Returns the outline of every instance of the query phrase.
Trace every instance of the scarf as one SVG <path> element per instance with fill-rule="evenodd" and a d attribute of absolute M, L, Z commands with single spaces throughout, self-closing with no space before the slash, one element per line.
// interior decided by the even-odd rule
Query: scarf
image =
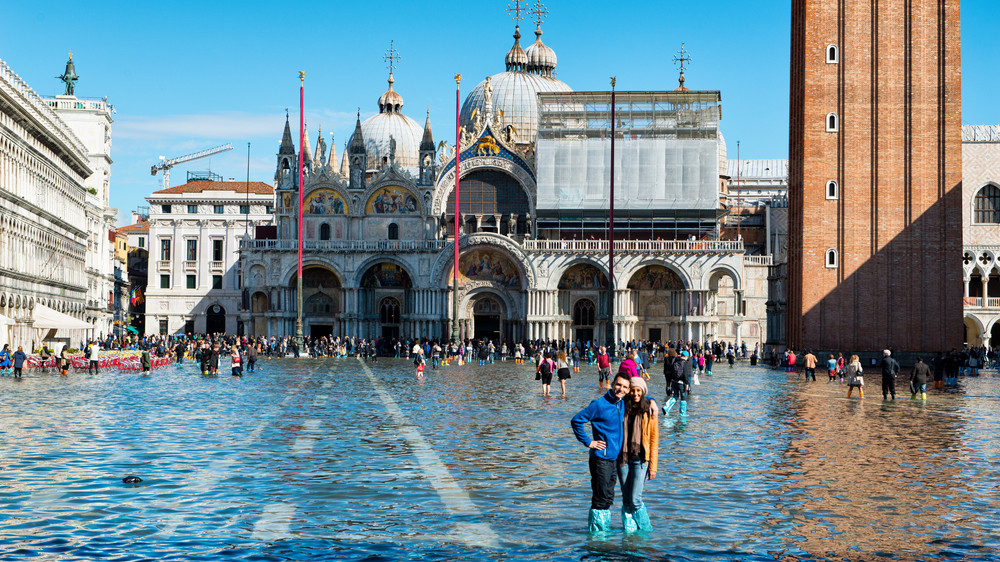
<path fill-rule="evenodd" d="M 627 463 L 632 457 L 644 458 L 642 454 L 642 425 L 644 416 L 642 412 L 637 412 L 630 418 L 626 416 L 625 425 L 626 434 L 625 439 L 625 454 L 622 455 L 622 464 Z"/>

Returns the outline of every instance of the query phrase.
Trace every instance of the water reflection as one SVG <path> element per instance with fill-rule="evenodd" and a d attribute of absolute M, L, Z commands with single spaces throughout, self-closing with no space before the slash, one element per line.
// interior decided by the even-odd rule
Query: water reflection
<path fill-rule="evenodd" d="M 5 533 L 0 558 L 221 557 L 237 560 L 380 559 L 686 560 L 927 559 L 993 560 L 998 550 L 998 415 L 993 404 L 1000 382 L 993 374 L 963 381 L 962 393 L 932 393 L 926 403 L 904 397 L 886 404 L 878 396 L 848 400 L 841 385 L 797 380 L 791 375 L 762 369 L 721 369 L 694 390 L 686 419 L 675 410 L 661 422 L 660 472 L 645 491 L 655 531 L 649 537 L 616 535 L 592 541 L 585 532 L 590 493 L 585 449 L 574 440 L 567 420 L 599 394 L 595 374 L 586 367 L 569 381 L 569 397 L 542 398 L 531 365 L 502 364 L 431 370 L 418 382 L 408 361 L 382 360 L 369 369 L 400 412 L 393 417 L 357 360 L 273 360 L 242 379 L 201 377 L 189 364 L 150 375 L 30 375 L 21 381 L 0 377 L 0 523 Z M 468 540 L 484 529 L 499 537 L 499 549 L 477 549 Z M 452 510 L 450 494 L 462 494 L 473 510 Z M 663 396 L 663 378 L 654 376 L 649 386 L 654 397 Z M 138 487 L 122 484 L 121 477 L 134 474 L 145 480 Z M 413 447 L 416 434 L 439 464 Z M 446 476 L 458 486 L 453 490 L 439 486 Z"/>

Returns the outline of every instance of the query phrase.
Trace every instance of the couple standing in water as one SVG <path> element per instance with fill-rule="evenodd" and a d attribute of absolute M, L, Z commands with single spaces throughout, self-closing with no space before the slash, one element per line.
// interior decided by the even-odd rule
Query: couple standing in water
<path fill-rule="evenodd" d="M 652 528 L 647 510 L 642 501 L 642 494 L 646 481 L 656 478 L 658 455 L 657 403 L 648 397 L 647 385 L 641 376 L 632 376 L 624 370 L 618 372 L 608 391 L 572 418 L 571 425 L 577 439 L 589 449 L 589 463 L 592 491 L 592 500 L 589 516 L 589 531 L 593 534 L 605 533 L 611 530 L 611 509 L 614 499 L 616 477 L 621 486 L 623 501 L 621 516 L 623 532 L 650 532 Z M 592 435 L 587 435 L 586 426 L 589 422 Z"/>

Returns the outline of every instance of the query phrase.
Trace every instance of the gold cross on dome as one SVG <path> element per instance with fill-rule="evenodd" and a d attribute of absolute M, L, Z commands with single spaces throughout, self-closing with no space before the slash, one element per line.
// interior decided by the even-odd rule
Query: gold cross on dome
<path fill-rule="evenodd" d="M 682 74 L 685 69 L 686 64 L 692 61 L 684 47 L 684 43 L 682 43 L 681 49 L 673 59 L 673 60 L 679 69 Z"/>
<path fill-rule="evenodd" d="M 527 8 L 521 7 L 521 0 L 512 0 L 511 5 L 508 6 L 506 10 L 508 14 L 512 14 L 512 18 L 518 25 L 522 18 L 521 12 L 527 11 Z"/>
<path fill-rule="evenodd" d="M 400 57 L 398 53 L 393 47 L 393 41 L 390 41 L 390 46 L 383 58 L 387 61 L 390 74 L 393 72 L 394 68 L 396 62 L 400 60 Z"/>
<path fill-rule="evenodd" d="M 535 16 L 534 21 L 539 25 L 544 21 L 548 14 L 548 11 L 545 7 L 540 0 L 537 0 L 533 9 L 528 12 Z"/>

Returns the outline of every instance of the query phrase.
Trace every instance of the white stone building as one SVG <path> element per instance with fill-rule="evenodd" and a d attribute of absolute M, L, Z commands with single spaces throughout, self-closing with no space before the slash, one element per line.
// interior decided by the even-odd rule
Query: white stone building
<path fill-rule="evenodd" d="M 259 182 L 214 181 L 209 179 L 199 179 L 155 192 L 145 199 L 149 202 L 148 240 L 149 248 L 148 276 L 145 299 L 145 334 L 206 333 L 225 332 L 231 335 L 242 331 L 238 316 L 241 308 L 242 286 L 238 256 L 239 242 L 248 234 L 253 237 L 256 226 L 272 225 L 274 191 L 272 186 Z"/>
<path fill-rule="evenodd" d="M 70 56 L 62 79 L 67 82 L 66 94 L 44 99 L 47 103 L 85 146 L 90 167 L 93 173 L 85 179 L 85 212 L 88 236 L 85 264 L 87 283 L 86 314 L 84 319 L 94 327 L 94 335 L 99 336 L 111 333 L 114 314 L 114 292 L 116 287 L 114 241 L 117 210 L 109 206 L 111 164 L 111 131 L 113 107 L 105 99 L 91 99 L 79 98 L 74 95 L 72 84 L 76 79 L 74 64 Z"/>
<path fill-rule="evenodd" d="M 962 213 L 964 257 L 963 262 L 964 294 L 964 342 L 972 347 L 985 346 L 996 348 L 1000 343 L 1000 126 L 963 126 L 963 166 Z"/>
<path fill-rule="evenodd" d="M 35 326 L 35 317 L 45 306 L 79 321 L 88 316 L 86 258 L 90 236 L 86 207 L 86 181 L 93 173 L 89 149 L 73 131 L 39 95 L 0 60 L 0 226 L 0 314 L 16 322 L 1 335 L 27 347 L 39 344 L 48 331 Z M 85 329 L 59 332 L 58 337 L 70 337 L 75 345 L 84 337 L 92 335 Z"/>
<path fill-rule="evenodd" d="M 717 91 L 664 90 L 618 93 L 615 211 L 616 238 L 613 277 L 609 275 L 608 208 L 610 169 L 610 92 L 575 93 L 555 76 L 555 51 L 542 43 L 539 22 L 534 44 L 522 50 L 519 31 L 504 59 L 505 70 L 473 86 L 461 109 L 460 211 L 455 214 L 456 146 L 435 145 L 428 115 L 421 137 L 414 133 L 414 121 L 403 116 L 403 100 L 390 73 L 389 89 L 378 99 L 379 113 L 357 124 L 340 161 L 320 136 L 315 152 L 303 142 L 304 333 L 315 337 L 329 334 L 375 338 L 449 338 L 457 330 L 459 338 L 597 340 L 713 340 L 763 342 L 769 259 L 746 255 L 742 242 L 721 236 L 727 178 L 725 144 L 719 130 L 721 94 Z M 287 122 L 276 160 L 276 237 L 244 242 L 242 256 L 251 306 L 242 316 L 257 335 L 295 335 L 299 185 L 296 148 Z M 453 308 L 453 265 L 456 241 L 459 255 L 457 311 Z M 614 281 L 613 310 L 608 308 L 609 276 Z"/>

